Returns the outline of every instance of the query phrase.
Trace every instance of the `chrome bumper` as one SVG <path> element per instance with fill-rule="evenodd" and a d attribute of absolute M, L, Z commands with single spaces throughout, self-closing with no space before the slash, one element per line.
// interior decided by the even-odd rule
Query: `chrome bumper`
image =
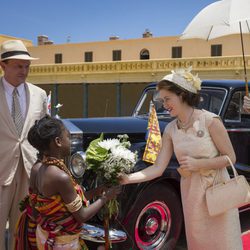
<path fill-rule="evenodd" d="M 80 236 L 82 239 L 94 242 L 103 243 L 105 242 L 105 236 L 104 229 L 100 226 L 99 225 L 97 226 L 88 224 L 84 224 L 82 228 L 82 232 L 81 232 Z M 127 236 L 125 232 L 121 230 L 111 229 L 110 227 L 109 232 L 110 243 L 116 243 L 125 241 L 127 238 Z"/>

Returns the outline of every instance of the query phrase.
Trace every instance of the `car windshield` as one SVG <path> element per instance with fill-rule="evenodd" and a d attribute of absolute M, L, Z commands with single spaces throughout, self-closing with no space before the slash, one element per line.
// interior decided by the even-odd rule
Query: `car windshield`
<path fill-rule="evenodd" d="M 226 90 L 221 88 L 213 88 L 203 87 L 200 93 L 200 103 L 198 107 L 200 109 L 205 109 L 214 113 L 220 115 L 226 95 Z M 151 101 L 154 103 L 158 116 L 169 116 L 169 112 L 164 109 L 161 102 L 157 101 L 157 91 L 153 88 L 148 88 L 143 94 L 139 101 L 133 114 L 135 116 L 147 116 L 149 112 L 150 103 Z"/>

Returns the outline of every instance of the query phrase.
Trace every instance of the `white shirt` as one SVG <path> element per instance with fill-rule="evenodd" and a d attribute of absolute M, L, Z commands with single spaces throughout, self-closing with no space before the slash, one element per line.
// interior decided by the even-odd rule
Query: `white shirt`
<path fill-rule="evenodd" d="M 20 105 L 23 118 L 27 117 L 26 116 L 27 103 L 26 102 L 26 95 L 25 84 L 23 83 L 17 87 L 18 94 L 18 98 Z M 6 98 L 10 113 L 11 115 L 12 109 L 12 94 L 15 87 L 6 81 L 6 80 L 3 76 L 2 80 L 5 93 Z"/>

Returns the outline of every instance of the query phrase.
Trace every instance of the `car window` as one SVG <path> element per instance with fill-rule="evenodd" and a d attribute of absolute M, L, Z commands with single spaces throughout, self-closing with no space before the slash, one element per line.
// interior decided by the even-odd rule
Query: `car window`
<path fill-rule="evenodd" d="M 134 115 L 143 115 L 148 114 L 150 105 L 150 101 L 154 99 L 153 98 L 155 91 L 154 89 L 149 89 L 147 90 L 143 93 L 143 94 L 136 107 L 136 110 L 134 111 Z"/>
<path fill-rule="evenodd" d="M 232 96 L 231 98 L 225 114 L 225 121 L 236 121 L 240 122 L 241 120 L 241 114 L 242 102 L 243 94 L 242 96 L 242 91 L 236 91 Z"/>
<path fill-rule="evenodd" d="M 214 113 L 219 115 L 221 112 L 226 95 L 226 91 L 225 89 L 217 88 L 212 88 L 214 89 L 208 88 L 203 88 L 200 93 L 200 104 L 199 102 L 198 108 L 207 110 Z"/>
<path fill-rule="evenodd" d="M 223 104 L 225 100 L 226 92 L 226 90 L 221 88 L 203 88 L 200 93 L 200 103 L 198 107 L 198 108 L 203 109 L 205 109 L 209 111 L 219 115 L 221 111 Z M 152 100 L 154 104 L 158 115 L 165 114 L 163 115 L 170 114 L 163 107 L 162 103 L 158 101 L 157 95 L 157 91 L 153 88 L 152 89 L 148 89 L 145 91 L 137 105 L 134 115 L 147 115 L 149 112 L 150 103 Z"/>
<path fill-rule="evenodd" d="M 249 122 L 250 120 L 250 114 L 245 112 L 243 108 L 243 99 L 245 95 L 245 90 L 238 90 L 240 91 L 235 91 L 231 97 L 225 115 L 225 121 L 228 122 Z"/>
<path fill-rule="evenodd" d="M 142 96 L 142 97 L 138 103 L 136 109 L 134 113 L 134 115 L 148 115 L 149 111 L 150 103 L 152 101 L 155 107 L 157 114 L 166 114 L 168 113 L 163 107 L 162 103 L 157 100 L 157 92 L 154 87 L 151 89 L 147 89 L 147 90 Z"/>

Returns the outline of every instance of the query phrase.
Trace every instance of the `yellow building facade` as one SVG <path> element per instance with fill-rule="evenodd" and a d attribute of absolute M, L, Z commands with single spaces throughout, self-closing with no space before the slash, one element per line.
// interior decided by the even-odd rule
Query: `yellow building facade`
<path fill-rule="evenodd" d="M 42 43 L 36 46 L 26 44 L 31 55 L 40 59 L 32 63 L 28 80 L 44 88 L 47 92 L 52 91 L 54 104 L 63 103 L 63 107 L 60 113 L 63 117 L 81 117 L 130 115 L 141 91 L 148 83 L 160 80 L 166 74 L 175 68 L 192 66 L 194 72 L 199 74 L 201 79 L 244 79 L 243 64 L 240 38 L 238 34 L 207 41 L 199 39 L 180 40 L 178 36 L 168 37 L 147 37 L 123 40 L 111 38 L 106 41 L 82 43 L 68 43 L 64 44 Z M 249 77 L 250 69 L 250 35 L 244 35 L 247 73 Z"/>
<path fill-rule="evenodd" d="M 34 45 L 33 44 L 32 41 L 27 39 L 21 38 L 19 38 L 15 37 L 2 34 L 0 34 L 0 43 L 1 45 L 4 41 L 9 40 L 15 40 L 17 39 L 22 40 L 25 45 L 25 46 L 29 47 Z"/>

